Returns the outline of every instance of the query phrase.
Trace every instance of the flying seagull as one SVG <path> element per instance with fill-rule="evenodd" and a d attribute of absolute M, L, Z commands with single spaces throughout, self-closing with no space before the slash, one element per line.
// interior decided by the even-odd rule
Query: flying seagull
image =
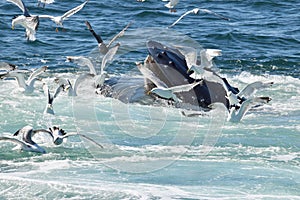
<path fill-rule="evenodd" d="M 164 1 L 169 1 L 166 5 L 165 3 L 165 7 L 169 8 L 170 10 L 170 12 L 176 12 L 175 6 L 179 3 L 179 0 L 161 0 Z"/>
<path fill-rule="evenodd" d="M 120 43 L 117 43 L 114 47 L 110 48 L 103 57 L 102 60 L 100 71 L 100 74 L 97 73 L 95 67 L 95 66 L 91 59 L 81 56 L 67 56 L 67 61 L 70 61 L 75 63 L 81 66 L 88 66 L 88 67 L 90 70 L 90 74 L 94 76 L 95 81 L 95 87 L 97 88 L 103 86 L 106 76 L 107 78 L 107 73 L 105 70 L 107 67 L 107 63 L 111 61 L 112 61 L 120 46 Z"/>
<path fill-rule="evenodd" d="M 97 74 L 94 63 L 93 63 L 91 59 L 83 56 L 68 56 L 66 57 L 68 62 L 72 62 L 78 64 L 78 65 L 83 67 L 86 66 L 88 67 L 90 71 L 89 73 L 94 75 L 98 75 Z"/>
<path fill-rule="evenodd" d="M 0 71 L 4 71 L 3 70 L 7 72 L 8 71 L 12 71 L 17 69 L 17 66 L 13 64 L 4 62 L 0 62 Z"/>
<path fill-rule="evenodd" d="M 110 48 L 107 53 L 103 56 L 101 66 L 100 74 L 95 77 L 95 84 L 96 88 L 103 86 L 105 79 L 107 76 L 107 72 L 105 70 L 107 67 L 107 63 L 112 61 L 120 46 L 120 43 L 117 43 L 114 47 Z"/>
<path fill-rule="evenodd" d="M 219 83 L 223 85 L 224 85 L 223 79 L 216 73 L 212 70 L 213 63 L 212 61 L 214 57 L 222 55 L 221 54 L 221 50 L 217 49 L 204 49 L 200 51 L 200 65 L 197 64 L 197 59 L 192 56 L 185 56 L 186 61 L 189 69 L 188 68 L 187 74 L 191 71 L 195 72 L 189 76 L 196 79 L 200 78 L 204 78 L 206 80 L 213 82 Z"/>
<path fill-rule="evenodd" d="M 44 113 L 46 113 L 54 115 L 53 104 L 53 102 L 54 100 L 63 89 L 63 86 L 61 85 L 59 85 L 55 91 L 54 95 L 51 94 L 49 89 L 46 83 L 44 83 L 43 86 L 44 93 L 47 97 L 47 103 L 46 107 L 44 111 Z"/>
<path fill-rule="evenodd" d="M 127 24 L 125 28 L 124 28 L 116 35 L 109 41 L 108 45 L 105 44 L 100 35 L 96 34 L 91 25 L 88 21 L 85 21 L 85 23 L 89 31 L 90 31 L 97 41 L 99 49 L 101 54 L 105 55 L 108 51 L 110 47 L 116 39 L 123 36 L 124 35 L 126 30 L 128 29 L 131 24 L 131 22 Z"/>
<path fill-rule="evenodd" d="M 221 15 L 207 9 L 195 8 L 186 12 L 182 15 L 172 24 L 167 28 L 170 28 L 177 24 L 181 19 L 187 15 L 192 13 L 197 14 L 200 12 L 202 12 L 214 15 L 224 20 L 229 20 L 229 18 L 227 18 Z"/>
<path fill-rule="evenodd" d="M 18 16 L 15 16 L 12 20 L 12 28 L 13 30 L 16 25 L 20 25 L 24 27 L 26 31 L 25 35 L 27 40 L 34 41 L 36 40 L 36 36 L 35 35 L 39 25 L 39 16 L 31 16 L 23 1 L 21 0 L 6 0 L 16 5 L 22 10 L 23 14 Z"/>
<path fill-rule="evenodd" d="M 74 84 L 71 83 L 69 79 L 67 79 L 60 77 L 55 79 L 55 82 L 61 86 L 63 90 L 64 91 L 68 91 L 68 96 L 77 96 L 77 91 L 79 86 L 82 82 L 88 78 L 93 77 L 94 77 L 94 75 L 87 73 L 83 73 L 78 76 L 75 81 Z"/>
<path fill-rule="evenodd" d="M 5 141 L 12 142 L 18 145 L 21 150 L 26 151 L 41 153 L 46 153 L 45 149 L 44 149 L 37 144 L 32 140 L 34 133 L 35 132 L 31 126 L 26 126 L 22 128 L 15 132 L 13 136 L 18 136 L 19 134 L 23 134 L 22 135 L 20 140 L 15 138 L 7 137 L 0 137 L 0 140 Z"/>
<path fill-rule="evenodd" d="M 54 0 L 38 0 L 38 8 L 42 2 L 43 4 L 43 8 L 44 8 L 46 4 L 51 4 L 55 2 Z"/>
<path fill-rule="evenodd" d="M 256 82 L 251 83 L 244 87 L 239 93 L 235 94 L 230 91 L 227 91 L 227 98 L 229 101 L 231 106 L 239 106 L 240 102 L 248 98 L 252 98 L 253 94 L 259 89 L 260 89 L 272 86 L 273 84 L 273 82 L 267 82 L 265 83 L 260 81 L 256 81 Z"/>
<path fill-rule="evenodd" d="M 54 16 L 56 17 L 49 15 L 41 15 L 38 17 L 43 18 L 48 18 L 52 20 L 52 21 L 56 23 L 56 25 L 63 27 L 63 21 L 66 20 L 73 15 L 78 12 L 87 4 L 89 0 L 86 0 L 85 2 L 78 6 L 68 11 L 62 15 L 60 16 Z M 57 27 L 56 30 L 57 31 L 58 31 Z"/>
<path fill-rule="evenodd" d="M 268 97 L 253 97 L 255 98 L 250 98 L 242 102 L 241 106 L 237 108 L 238 107 L 232 107 L 229 111 L 228 118 L 227 116 L 227 121 L 232 122 L 240 122 L 245 115 L 251 107 L 257 105 L 261 104 L 265 104 L 272 100 Z M 222 105 L 222 107 L 226 106 L 222 103 L 218 103 L 218 102 L 210 105 L 209 107 L 213 109 L 217 109 L 221 107 Z"/>
<path fill-rule="evenodd" d="M 47 66 L 43 66 L 33 71 L 27 80 L 25 82 L 25 77 L 24 70 L 18 70 L 10 71 L 5 74 L 0 76 L 0 78 L 8 77 L 12 77 L 16 79 L 18 83 L 19 87 L 23 89 L 25 94 L 29 94 L 33 92 L 34 90 L 34 84 L 36 80 L 40 80 L 36 77 L 46 71 L 48 67 Z"/>

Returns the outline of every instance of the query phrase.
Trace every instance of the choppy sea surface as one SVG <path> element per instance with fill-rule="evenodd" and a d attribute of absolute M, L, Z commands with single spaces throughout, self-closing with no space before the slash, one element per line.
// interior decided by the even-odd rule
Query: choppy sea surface
<path fill-rule="evenodd" d="M 272 87 L 258 91 L 257 96 L 269 96 L 273 100 L 266 105 L 250 110 L 240 123 L 231 123 L 226 121 L 226 113 L 213 113 L 199 117 L 185 117 L 180 114 L 180 109 L 169 106 L 144 105 L 139 103 L 127 104 L 111 98 L 106 98 L 84 89 L 76 98 L 62 94 L 55 99 L 54 105 L 55 117 L 43 113 L 47 99 L 43 93 L 42 82 L 37 82 L 36 89 L 32 95 L 26 95 L 20 91 L 15 80 L 0 80 L 0 136 L 10 136 L 21 127 L 29 125 L 37 129 L 58 125 L 68 132 L 78 132 L 86 135 L 103 145 L 102 149 L 80 136 L 69 137 L 62 145 L 55 146 L 48 135 L 36 135 L 33 139 L 46 149 L 47 153 L 43 154 L 13 150 L 14 144 L 0 141 L 0 199 L 201 199 L 300 199 L 300 53 L 300 28 L 299 1 L 277 1 L 273 0 L 249 1 L 214 1 L 181 0 L 176 8 L 178 12 L 172 13 L 164 6 L 165 2 L 152 0 L 141 2 L 133 0 L 100 1 L 90 0 L 85 8 L 64 22 L 64 27 L 55 32 L 56 25 L 51 20 L 41 19 L 36 41 L 30 42 L 25 40 L 23 27 L 17 26 L 11 31 L 11 20 L 14 15 L 21 14 L 20 8 L 6 1 L 0 0 L 0 62 L 10 62 L 22 69 L 34 69 L 47 64 L 48 70 L 41 76 L 53 92 L 56 86 L 55 77 L 67 77 L 72 81 L 81 73 L 88 70 L 66 61 L 66 56 L 88 56 L 94 58 L 101 66 L 101 59 L 95 40 L 87 29 L 84 23 L 87 19 L 106 43 L 128 23 L 132 23 L 125 35 L 118 40 L 121 44 L 120 51 L 107 70 L 111 77 L 143 78 L 134 65 L 136 61 L 143 61 L 147 55 L 146 41 L 155 40 L 167 45 L 186 45 L 201 48 L 214 48 L 222 50 L 222 56 L 216 58 L 214 64 L 220 75 L 227 78 L 232 85 L 242 88 L 247 84 L 256 81 L 275 82 Z M 35 0 L 26 0 L 25 2 L 31 14 L 44 14 L 59 15 L 83 2 L 78 0 L 58 0 L 44 8 L 39 8 Z M 195 7 L 206 8 L 229 18 L 229 22 L 204 13 L 187 15 L 175 27 L 167 29 L 180 15 Z"/>

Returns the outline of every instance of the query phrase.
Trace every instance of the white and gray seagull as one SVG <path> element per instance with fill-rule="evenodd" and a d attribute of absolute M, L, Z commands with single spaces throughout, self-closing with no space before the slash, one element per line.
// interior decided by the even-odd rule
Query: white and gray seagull
<path fill-rule="evenodd" d="M 86 0 L 85 2 L 78 6 L 68 11 L 62 15 L 60 16 L 43 15 L 40 15 L 39 18 L 48 18 L 52 20 L 57 25 L 63 27 L 63 21 L 66 20 L 73 15 L 78 12 L 87 4 L 89 0 Z M 57 31 L 58 31 L 57 27 L 56 30 Z"/>
<path fill-rule="evenodd" d="M 88 67 L 90 71 L 89 73 L 96 76 L 97 74 L 95 67 L 95 66 L 94 62 L 90 58 L 82 56 L 67 56 L 66 58 L 66 62 L 71 62 L 75 63 L 80 66 L 84 67 L 86 66 Z"/>
<path fill-rule="evenodd" d="M 105 70 L 107 67 L 107 63 L 111 61 L 112 61 L 118 50 L 120 46 L 120 43 L 117 43 L 114 47 L 110 48 L 103 57 L 102 59 L 100 71 L 100 74 L 98 74 L 95 68 L 95 65 L 90 58 L 85 57 L 81 56 L 67 56 L 67 61 L 70 61 L 75 63 L 81 66 L 87 66 L 90 70 L 90 74 L 94 76 L 94 84 L 96 88 L 103 86 L 106 76 L 107 78 L 107 73 Z"/>
<path fill-rule="evenodd" d="M 107 53 L 110 47 L 114 42 L 115 40 L 124 35 L 126 30 L 128 29 L 131 24 L 131 22 L 126 25 L 122 30 L 111 39 L 107 45 L 105 44 L 100 35 L 96 34 L 91 25 L 88 21 L 85 21 L 85 23 L 89 31 L 90 31 L 97 41 L 100 53 L 104 55 Z"/>
<path fill-rule="evenodd" d="M 198 14 L 200 12 L 211 14 L 216 16 L 224 20 L 229 20 L 229 18 L 227 18 L 210 10 L 206 9 L 196 8 L 193 9 L 186 12 L 182 15 L 172 24 L 167 28 L 170 28 L 177 24 L 181 19 L 187 15 L 192 13 L 194 14 Z"/>
<path fill-rule="evenodd" d="M 117 43 L 114 47 L 110 48 L 107 53 L 103 56 L 101 64 L 100 74 L 95 76 L 95 84 L 96 88 L 103 86 L 105 79 L 108 76 L 106 71 L 105 70 L 107 67 L 107 63 L 112 61 L 118 50 L 120 46 L 120 43 Z"/>
<path fill-rule="evenodd" d="M 8 71 L 12 71 L 17 69 L 17 66 L 13 64 L 5 62 L 0 62 L 0 72 L 3 71 L 7 72 Z"/>
<path fill-rule="evenodd" d="M 77 91 L 80 84 L 81 83 L 85 80 L 90 77 L 94 77 L 95 76 L 87 73 L 82 73 L 84 74 L 80 74 L 75 80 L 74 84 L 72 84 L 70 80 L 61 77 L 55 78 L 55 82 L 60 86 L 58 88 L 62 87 L 63 91 L 68 91 L 68 96 L 77 96 Z"/>
<path fill-rule="evenodd" d="M 213 58 L 221 55 L 221 50 L 217 49 L 204 49 L 200 51 L 200 65 L 197 64 L 197 55 L 194 53 L 185 57 L 187 63 L 188 69 L 187 73 L 191 72 L 189 71 L 194 71 L 194 73 L 190 75 L 191 77 L 195 79 L 202 78 L 209 81 L 219 83 L 223 85 L 224 85 L 224 83 L 221 77 L 216 73 L 212 70 L 213 62 Z"/>
<path fill-rule="evenodd" d="M 12 142 L 18 145 L 19 146 L 18 149 L 20 149 L 24 151 L 27 151 L 41 153 L 46 153 L 46 151 L 36 143 L 32 140 L 33 135 L 40 131 L 34 131 L 32 127 L 30 126 L 26 126 L 22 128 L 15 132 L 13 136 L 18 136 L 19 134 L 23 134 L 22 135 L 20 140 L 15 138 L 9 137 L 0 137 L 0 140 L 5 141 Z"/>
<path fill-rule="evenodd" d="M 267 97 L 252 97 L 254 98 L 250 98 L 242 102 L 241 106 L 239 107 L 234 107 L 230 108 L 229 113 L 227 119 L 227 121 L 232 122 L 240 122 L 245 115 L 249 110 L 250 108 L 254 106 L 269 103 L 267 102 L 271 101 L 271 98 Z M 213 109 L 217 109 L 221 107 L 225 107 L 226 106 L 222 103 L 214 103 L 209 106 L 209 107 Z"/>
<path fill-rule="evenodd" d="M 273 85 L 273 82 L 267 82 L 265 83 L 261 81 L 257 81 L 252 83 L 251 83 L 245 86 L 239 93 L 235 94 L 230 91 L 227 91 L 227 96 L 225 97 L 229 100 L 230 106 L 239 106 L 240 102 L 243 100 L 250 98 L 254 95 L 257 90 L 269 87 Z"/>
<path fill-rule="evenodd" d="M 5 74 L 1 75 L 0 78 L 11 77 L 16 79 L 20 88 L 22 88 L 25 94 L 31 94 L 34 90 L 34 85 L 36 80 L 40 80 L 36 77 L 46 71 L 48 67 L 47 66 L 43 66 L 33 71 L 27 80 L 25 82 L 25 75 L 24 70 L 18 70 L 10 71 Z"/>
<path fill-rule="evenodd" d="M 103 148 L 103 146 L 89 137 L 85 135 L 75 132 L 71 132 L 67 133 L 62 129 L 58 127 L 54 126 L 51 128 L 49 128 L 49 131 L 47 131 L 51 136 L 53 138 L 53 142 L 55 145 L 59 145 L 63 143 L 68 137 L 73 136 L 80 136 L 95 144 L 97 146 L 101 148 Z"/>
<path fill-rule="evenodd" d="M 51 4 L 55 2 L 54 0 L 38 0 L 38 8 L 42 2 L 43 4 L 43 8 L 44 8 L 46 4 Z"/>
<path fill-rule="evenodd" d="M 27 40 L 34 41 L 36 40 L 36 36 L 35 35 L 39 25 L 39 16 L 35 15 L 35 16 L 30 15 L 29 12 L 24 3 L 22 0 L 6 0 L 16 5 L 22 10 L 23 14 L 18 16 L 15 16 L 12 20 L 12 28 L 13 30 L 16 25 L 20 25 L 24 27 L 26 31 L 25 36 Z"/>
<path fill-rule="evenodd" d="M 176 12 L 175 6 L 179 3 L 179 0 L 161 0 L 167 2 L 168 1 L 167 5 L 166 3 L 165 6 L 166 7 L 170 9 L 170 12 Z"/>
<path fill-rule="evenodd" d="M 43 89 L 44 93 L 47 97 L 47 103 L 46 107 L 44 111 L 44 113 L 46 113 L 54 115 L 53 104 L 54 99 L 58 96 L 59 93 L 63 90 L 63 86 L 61 85 L 59 85 L 55 91 L 54 95 L 51 94 L 49 89 L 46 83 L 43 83 Z"/>

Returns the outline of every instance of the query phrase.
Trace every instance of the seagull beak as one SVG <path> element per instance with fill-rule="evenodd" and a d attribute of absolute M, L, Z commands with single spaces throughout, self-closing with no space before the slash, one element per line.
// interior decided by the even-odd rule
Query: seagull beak
<path fill-rule="evenodd" d="M 147 95 L 150 95 L 152 93 L 151 90 L 147 92 Z"/>

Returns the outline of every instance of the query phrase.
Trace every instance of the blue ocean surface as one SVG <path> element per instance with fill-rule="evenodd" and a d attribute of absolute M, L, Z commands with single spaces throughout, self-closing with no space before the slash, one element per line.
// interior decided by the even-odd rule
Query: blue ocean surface
<path fill-rule="evenodd" d="M 7 62 L 17 65 L 19 69 L 35 69 L 47 64 L 48 70 L 41 75 L 42 81 L 37 81 L 35 91 L 30 95 L 26 95 L 19 89 L 14 79 L 0 80 L 0 136 L 9 137 L 23 126 L 30 125 L 35 129 L 48 128 L 55 125 L 62 128 L 67 132 L 76 132 L 87 136 L 103 146 L 103 149 L 80 135 L 71 136 L 60 145 L 53 145 L 51 137 L 46 134 L 36 134 L 33 139 L 46 150 L 47 154 L 41 154 L 16 150 L 13 143 L 0 141 L 0 199 L 220 199 L 300 199 L 300 51 L 300 2 L 295 0 L 284 1 L 266 0 L 253 1 L 247 0 L 224 1 L 216 0 L 181 0 L 176 7 L 177 12 L 170 12 L 163 1 L 149 0 L 142 2 L 131 0 L 102 1 L 90 0 L 84 8 L 64 22 L 62 28 L 48 19 L 41 19 L 35 41 L 26 41 L 24 28 L 20 26 L 11 29 L 11 21 L 14 16 L 22 13 L 18 7 L 8 1 L 0 0 L 0 62 Z M 68 78 L 72 83 L 82 72 L 88 72 L 87 68 L 66 61 L 66 56 L 84 56 L 93 58 L 97 64 L 97 70 L 100 70 L 102 58 L 98 50 L 97 43 L 85 25 L 85 21 L 89 21 L 95 30 L 106 43 L 130 22 L 132 23 L 124 35 L 117 40 L 121 45 L 118 53 L 107 69 L 110 78 L 120 78 L 126 81 L 142 80 L 142 76 L 136 67 L 135 62 L 142 62 L 148 54 L 146 44 L 148 40 L 155 40 L 167 46 L 190 46 L 199 50 L 203 48 L 222 49 L 222 55 L 214 59 L 215 70 L 233 86 L 242 88 L 253 81 L 274 82 L 273 86 L 258 91 L 255 96 L 268 96 L 273 99 L 268 104 L 251 109 L 240 123 L 226 122 L 227 112 L 211 112 L 207 115 L 196 117 L 184 117 L 179 109 L 171 106 L 151 105 L 136 103 L 125 103 L 113 98 L 97 95 L 83 85 L 77 97 L 70 97 L 63 93 L 56 98 L 53 104 L 55 115 L 43 114 L 48 98 L 44 95 L 42 87 L 44 81 L 53 93 L 57 85 L 54 81 L 58 76 Z M 49 15 L 58 16 L 84 2 L 79 0 L 58 0 L 44 7 L 37 7 L 37 0 L 23 0 L 32 15 Z M 228 22 L 208 13 L 190 14 L 186 16 L 172 28 L 167 28 L 185 12 L 196 7 L 208 9 L 230 19 Z M 124 93 L 131 91 L 125 86 Z"/>

